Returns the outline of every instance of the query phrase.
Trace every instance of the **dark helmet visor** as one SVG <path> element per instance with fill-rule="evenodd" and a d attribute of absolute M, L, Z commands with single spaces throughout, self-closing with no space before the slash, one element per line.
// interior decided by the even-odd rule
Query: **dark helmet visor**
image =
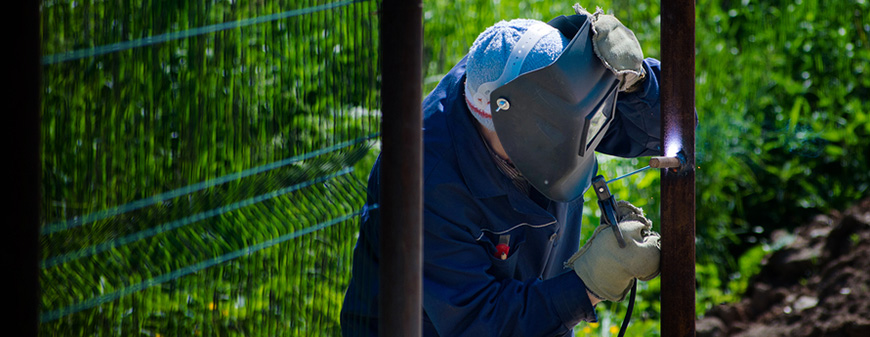
<path fill-rule="evenodd" d="M 557 60 L 550 65 L 521 75 L 492 92 L 490 101 L 495 130 L 507 154 L 514 164 L 537 190 L 552 200 L 569 201 L 579 197 L 589 185 L 597 166 L 594 151 L 606 132 L 614 116 L 618 81 L 614 74 L 603 65 L 593 51 L 591 25 L 582 14 L 554 19 L 550 24 L 572 40 Z"/>

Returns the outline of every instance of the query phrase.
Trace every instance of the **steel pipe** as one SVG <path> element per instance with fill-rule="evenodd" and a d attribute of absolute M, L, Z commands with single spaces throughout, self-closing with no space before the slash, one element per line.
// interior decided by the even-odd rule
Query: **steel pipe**
<path fill-rule="evenodd" d="M 9 324 L 4 324 L 4 336 L 37 336 L 39 324 L 39 237 L 41 202 L 41 179 L 42 173 L 40 160 L 42 69 L 41 60 L 40 9 L 41 1 L 9 2 L 10 8 L 6 8 L 6 20 L 15 30 L 8 35 L 10 45 L 15 46 L 15 52 L 8 54 L 10 67 L 4 78 L 8 85 L 8 97 L 14 98 L 5 101 L 6 112 L 3 118 L 5 146 L 4 159 L 12 173 L 6 180 L 5 190 L 7 207 L 3 234 L 2 255 L 4 274 L 8 275 L 6 306 L 12 308 L 4 317 Z"/>
<path fill-rule="evenodd" d="M 422 170 L 423 158 L 422 125 L 422 1 L 384 0 L 381 5 L 380 32 L 382 134 L 381 171 L 381 205 L 379 291 L 379 336 L 420 336 L 422 332 Z"/>
<path fill-rule="evenodd" d="M 661 32 L 662 74 L 661 83 L 663 156 L 672 157 L 682 150 L 685 156 L 687 170 L 661 169 L 661 230 L 662 234 L 661 289 L 661 336 L 678 336 L 695 336 L 695 128 L 696 124 L 695 113 L 694 71 L 695 67 L 695 5 L 693 0 L 663 0 L 661 6 Z"/>

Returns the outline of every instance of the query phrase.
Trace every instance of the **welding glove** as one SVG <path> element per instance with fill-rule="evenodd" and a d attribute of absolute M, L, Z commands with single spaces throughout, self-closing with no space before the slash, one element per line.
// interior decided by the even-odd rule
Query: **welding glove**
<path fill-rule="evenodd" d="M 614 73 L 620 81 L 619 91 L 626 92 L 633 92 L 640 88 L 645 76 L 645 72 L 642 64 L 643 60 L 643 53 L 635 34 L 621 23 L 615 16 L 604 14 L 600 8 L 594 13 L 590 13 L 578 4 L 573 6 L 576 13 L 587 16 L 592 23 L 593 39 L 593 48 L 596 54 L 606 67 Z"/>
<path fill-rule="evenodd" d="M 637 278 L 646 282 L 659 275 L 661 250 L 660 245 L 660 234 L 651 231 L 652 222 L 644 217 L 642 210 L 624 201 L 618 201 L 617 206 L 618 227 L 622 234 L 626 244 L 625 248 L 620 248 L 612 231 L 613 226 L 604 224 L 599 225 L 584 246 L 565 263 L 565 267 L 573 269 L 593 295 L 603 300 L 622 301 Z"/>

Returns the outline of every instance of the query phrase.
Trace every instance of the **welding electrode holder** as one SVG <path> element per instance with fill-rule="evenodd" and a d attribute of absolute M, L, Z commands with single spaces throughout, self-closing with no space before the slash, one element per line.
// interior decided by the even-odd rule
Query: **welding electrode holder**
<path fill-rule="evenodd" d="M 618 225 L 616 210 L 616 201 L 610 192 L 605 179 L 602 175 L 598 175 L 592 179 L 592 184 L 596 194 L 601 212 L 601 217 L 605 224 L 611 225 L 618 244 L 620 248 L 625 248 L 626 244 Z"/>
<path fill-rule="evenodd" d="M 611 225 L 618 244 L 620 248 L 625 248 L 626 244 L 618 225 L 616 209 L 616 199 L 610 192 L 607 186 L 607 182 L 602 175 L 598 175 L 592 179 L 592 185 L 595 191 L 600 209 L 602 214 L 601 217 L 606 224 Z M 618 337 L 623 337 L 630 321 L 634 306 L 637 286 L 637 279 L 633 279 L 627 311 L 619 332 Z"/>

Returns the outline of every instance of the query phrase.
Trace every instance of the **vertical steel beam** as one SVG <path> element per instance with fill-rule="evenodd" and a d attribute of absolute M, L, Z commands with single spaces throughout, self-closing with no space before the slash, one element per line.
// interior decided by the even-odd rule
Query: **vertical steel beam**
<path fill-rule="evenodd" d="M 383 0 L 380 12 L 380 53 L 382 78 L 381 91 L 382 122 L 381 183 L 381 207 L 379 291 L 379 336 L 420 336 L 422 332 L 422 172 L 423 155 L 422 134 L 422 0 Z"/>
<path fill-rule="evenodd" d="M 4 100 L 3 126 L 4 146 L 3 157 L 5 166 L 12 174 L 4 178 L 5 209 L 3 225 L 2 260 L 3 272 L 10 284 L 6 285 L 6 306 L 13 309 L 4 314 L 4 336 L 37 336 L 38 330 L 39 301 L 38 264 L 41 191 L 40 139 L 41 83 L 41 47 L 39 1 L 20 1 L 8 3 L 11 8 L 5 8 L 4 22 L 8 23 L 6 43 L 14 48 L 7 55 L 7 70 L 4 77 L 8 99 Z"/>
<path fill-rule="evenodd" d="M 695 155 L 695 94 L 694 90 L 695 48 L 695 0 L 661 0 L 661 40 L 662 62 L 661 96 L 662 104 L 662 137 L 665 156 L 675 156 L 679 151 L 683 151 L 687 159 L 686 170 L 662 169 L 661 176 L 662 269 L 661 280 L 661 324 L 662 336 L 677 336 L 682 337 L 695 335 Z"/>

